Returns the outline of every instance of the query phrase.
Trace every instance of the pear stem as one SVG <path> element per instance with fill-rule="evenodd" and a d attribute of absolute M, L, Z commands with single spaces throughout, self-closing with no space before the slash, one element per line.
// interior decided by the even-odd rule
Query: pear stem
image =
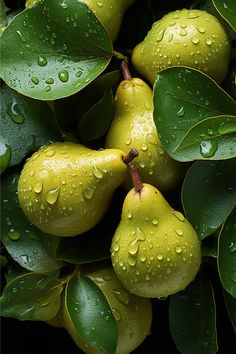
<path fill-rule="evenodd" d="M 134 190 L 139 194 L 143 187 L 143 184 L 140 176 L 138 167 L 136 165 L 132 164 L 130 167 L 131 175 L 134 187 Z"/>
<path fill-rule="evenodd" d="M 125 164 L 129 164 L 133 159 L 139 155 L 138 151 L 134 148 L 132 148 L 127 155 L 122 157 L 122 159 Z"/>
<path fill-rule="evenodd" d="M 121 66 L 120 64 L 122 75 L 123 73 L 124 80 L 131 80 L 132 78 L 132 76 L 129 70 L 129 68 L 126 62 L 124 61 L 122 61 Z"/>

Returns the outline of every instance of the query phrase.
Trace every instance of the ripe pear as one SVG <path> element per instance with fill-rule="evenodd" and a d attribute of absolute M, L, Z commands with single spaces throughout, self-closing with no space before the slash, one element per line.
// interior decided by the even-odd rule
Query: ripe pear
<path fill-rule="evenodd" d="M 128 173 L 127 162 L 124 152 L 117 149 L 108 149 L 99 151 L 95 151 L 80 144 L 69 142 L 58 142 L 43 147 L 29 158 L 25 164 L 21 173 L 18 184 L 18 197 L 20 206 L 30 222 L 46 233 L 59 236 L 74 236 L 82 233 L 90 229 L 98 223 L 103 217 L 107 210 L 114 191 L 125 179 Z"/>
<path fill-rule="evenodd" d="M 150 331 L 152 320 L 152 308 L 150 299 L 139 297 L 129 293 L 122 285 L 115 274 L 110 262 L 96 262 L 96 264 L 88 264 L 81 268 L 80 276 L 88 277 L 98 286 L 105 296 L 107 300 L 117 324 L 118 330 L 118 337 L 116 354 L 127 354 L 131 352 L 141 344 Z M 65 302 L 64 303 L 63 310 L 64 326 L 75 342 L 86 354 L 101 354 L 100 352 L 89 346 L 84 343 L 77 333 L 68 313 Z M 67 296 L 67 290 L 64 295 Z"/>
<path fill-rule="evenodd" d="M 121 218 L 112 240 L 111 251 L 111 257 L 114 270 L 118 278 L 124 286 L 132 293 L 144 297 L 152 298 L 156 297 L 160 298 L 168 296 L 184 289 L 194 278 L 198 272 L 201 260 L 201 252 L 199 239 L 194 229 L 182 213 L 174 210 L 168 203 L 158 189 L 149 184 L 144 183 L 138 188 L 133 188 L 127 195 L 124 201 Z"/>
<path fill-rule="evenodd" d="M 153 84 L 158 73 L 165 68 L 173 66 L 186 66 L 200 70 L 212 77 L 216 82 L 221 83 L 225 77 L 227 73 L 230 56 L 230 42 L 226 31 L 222 24 L 216 17 L 205 11 L 195 9 L 191 10 L 183 9 L 175 11 L 169 13 L 153 24 L 145 39 L 134 48 L 132 55 L 132 62 L 138 72 Z"/>
<path fill-rule="evenodd" d="M 103 25 L 106 31 L 110 37 L 113 42 L 114 42 L 119 32 L 123 16 L 125 12 L 128 8 L 136 0 L 101 0 L 97 1 L 93 0 L 80 0 L 80 2 L 84 2 L 93 12 L 97 17 Z M 40 0 L 27 0 L 25 5 L 27 8 L 31 7 Z"/>
<path fill-rule="evenodd" d="M 153 93 L 150 87 L 144 81 L 139 78 L 132 78 L 126 75 L 127 79 L 123 80 L 118 87 L 115 96 L 114 118 L 108 131 L 105 144 L 106 148 L 118 148 L 127 153 L 132 145 L 139 151 L 139 155 L 136 159 L 136 164 L 139 165 L 141 177 L 144 182 L 152 184 L 162 191 L 165 191 L 175 187 L 178 183 L 183 174 L 183 165 L 174 160 L 166 153 L 162 147 L 153 118 Z M 127 190 L 132 189 L 132 182 L 130 174 L 124 184 Z M 126 66 L 125 70 L 128 70 Z"/>

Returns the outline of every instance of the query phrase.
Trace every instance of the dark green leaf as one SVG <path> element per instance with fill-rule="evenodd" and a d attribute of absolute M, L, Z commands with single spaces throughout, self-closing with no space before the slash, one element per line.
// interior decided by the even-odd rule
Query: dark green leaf
<path fill-rule="evenodd" d="M 105 296 L 96 284 L 92 280 L 87 277 L 79 277 L 76 274 L 68 283 L 65 294 L 66 310 L 68 311 L 68 315 L 79 336 L 83 341 L 86 344 L 104 354 L 116 354 L 117 337 L 118 335 L 116 321 L 112 314 L 111 309 L 107 301 Z"/>
<path fill-rule="evenodd" d="M 216 314 L 215 303 L 212 285 L 210 281 L 204 273 L 200 273 L 197 277 L 185 290 L 171 296 L 169 307 L 169 319 L 171 334 L 178 350 L 183 354 L 213 354 L 217 352 L 216 321 Z"/>
<path fill-rule="evenodd" d="M 3 84 L 1 92 L 1 101 L 0 140 L 1 146 L 7 146 L 9 151 L 7 159 L 11 153 L 10 165 L 19 164 L 23 159 L 27 153 L 35 151 L 41 146 L 53 141 L 61 140 L 61 134 L 54 117 L 46 102 L 34 100 L 21 95 L 4 84 Z"/>
<path fill-rule="evenodd" d="M 7 284 L 0 299 L 1 311 L 1 315 L 4 317 L 12 317 L 21 320 L 40 320 L 47 321 L 53 318 L 59 310 L 61 301 L 60 296 L 63 289 L 63 282 L 45 275 L 33 273 L 27 273 L 27 274 L 19 276 L 15 278 Z"/>
<path fill-rule="evenodd" d="M 19 175 L 20 174 L 9 169 L 9 173 L 5 175 L 2 181 L 2 204 L 1 225 L 2 241 L 10 256 L 23 267 L 31 271 L 39 272 L 43 273 L 47 272 L 51 272 L 61 267 L 61 263 L 57 261 L 54 257 L 56 250 L 56 248 L 61 238 L 46 234 L 31 224 L 29 222 L 19 207 L 17 193 L 17 186 Z"/>
<path fill-rule="evenodd" d="M 219 237 L 218 254 L 218 265 L 219 273 L 223 287 L 236 299 L 236 208 L 228 217 L 225 222 L 223 226 Z"/>
<path fill-rule="evenodd" d="M 105 134 L 108 129 L 113 118 L 114 110 L 114 105 L 112 89 L 108 88 L 105 92 L 102 98 L 93 106 L 86 112 L 79 122 L 78 126 L 79 134 L 84 141 L 88 141 L 97 139 L 101 137 Z"/>
<path fill-rule="evenodd" d="M 112 56 L 112 44 L 103 26 L 86 4 L 76 0 L 41 0 L 33 7 L 23 11 L 13 19 L 2 35 L 1 42 L 1 76 L 8 85 L 24 95 L 41 100 L 52 100 L 71 95 L 86 86 L 106 68 Z"/>
<path fill-rule="evenodd" d="M 198 161 L 194 163 L 186 173 L 182 188 L 182 202 L 185 213 L 190 222 L 197 231 L 201 239 L 202 239 L 211 234 L 219 228 L 233 208 L 235 204 L 236 196 L 236 190 L 235 186 L 236 176 L 236 159 L 228 159 L 230 160 L 214 161 Z"/>
<path fill-rule="evenodd" d="M 224 292 L 224 299 L 228 314 L 235 332 L 236 332 L 236 299 L 231 296 L 228 292 Z"/>
<path fill-rule="evenodd" d="M 119 83 L 121 75 L 119 70 L 114 70 L 116 71 L 109 72 L 102 75 L 97 78 L 82 90 L 76 94 L 66 98 L 55 101 L 55 106 L 56 114 L 59 120 L 61 126 L 65 129 L 71 129 L 72 125 L 76 126 L 78 121 L 82 118 L 91 107 L 95 105 L 101 100 L 103 96 L 105 91 L 110 87 L 112 87 L 114 92 Z"/>
<path fill-rule="evenodd" d="M 235 0 L 223 0 L 225 1 L 219 0 L 212 0 L 214 5 L 217 10 L 221 15 L 236 32 L 236 4 Z"/>
<path fill-rule="evenodd" d="M 172 67 L 162 71 L 158 76 L 154 88 L 154 120 L 158 130 L 162 144 L 170 156 L 179 161 L 188 161 L 198 159 L 214 159 L 231 158 L 234 156 L 233 141 L 235 145 L 235 137 L 236 105 L 235 101 L 210 78 L 205 74 L 197 70 L 184 67 Z M 213 136 L 217 136 L 217 141 L 218 147 L 213 141 Z"/>

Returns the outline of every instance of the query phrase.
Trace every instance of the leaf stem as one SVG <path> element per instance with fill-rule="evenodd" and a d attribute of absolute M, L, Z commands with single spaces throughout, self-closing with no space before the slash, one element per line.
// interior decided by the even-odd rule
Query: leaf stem
<path fill-rule="evenodd" d="M 134 187 L 134 190 L 139 194 L 143 187 L 143 184 L 140 176 L 138 167 L 136 165 L 132 164 L 130 167 L 131 175 Z"/>
<path fill-rule="evenodd" d="M 124 80 L 131 80 L 132 78 L 132 76 L 129 70 L 128 64 L 124 61 L 122 61 L 121 66 L 120 64 L 122 75 L 123 73 Z"/>
<path fill-rule="evenodd" d="M 122 159 L 125 164 L 129 164 L 133 159 L 139 155 L 138 151 L 134 148 L 132 148 L 127 155 L 122 157 Z"/>

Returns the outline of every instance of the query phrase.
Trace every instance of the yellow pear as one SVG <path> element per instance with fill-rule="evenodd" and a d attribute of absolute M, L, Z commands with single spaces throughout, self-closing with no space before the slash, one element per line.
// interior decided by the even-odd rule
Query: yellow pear
<path fill-rule="evenodd" d="M 117 324 L 118 330 L 118 337 L 116 354 L 127 354 L 131 352 L 141 344 L 149 333 L 152 321 L 152 307 L 150 299 L 142 298 L 129 293 L 120 282 L 114 272 L 113 268 L 109 262 L 98 262 L 82 266 L 80 276 L 88 277 L 98 286 L 105 296 L 107 300 Z M 87 345 L 79 336 L 71 320 L 66 305 L 65 300 L 63 311 L 64 325 L 76 344 L 87 354 L 102 354 L 97 350 Z M 65 292 L 65 296 L 67 296 L 67 292 Z"/>
<path fill-rule="evenodd" d="M 171 12 L 153 24 L 145 39 L 134 48 L 132 56 L 132 62 L 138 72 L 153 84 L 159 72 L 167 67 L 176 66 L 186 66 L 203 71 L 219 83 L 223 81 L 227 73 L 230 56 L 230 42 L 226 31 L 222 24 L 216 17 L 205 11 L 195 9 L 191 10 L 184 9 Z"/>
<path fill-rule="evenodd" d="M 127 195 L 124 201 L 121 218 L 121 220 L 116 230 L 112 241 L 111 252 L 112 263 L 115 272 L 118 278 L 124 286 L 132 293 L 144 297 L 155 298 L 166 297 L 179 291 L 184 289 L 194 278 L 198 272 L 201 261 L 201 252 L 199 239 L 194 229 L 182 213 L 174 210 L 163 197 L 159 190 L 149 184 L 142 183 L 137 172 L 137 168 L 132 166 L 133 176 L 135 176 L 135 186 Z"/>
<path fill-rule="evenodd" d="M 29 158 L 25 164 L 21 173 L 18 184 L 18 195 L 19 203 L 23 211 L 30 221 L 40 229 L 45 232 L 53 235 L 62 236 L 74 236 L 82 233 L 90 229 L 98 223 L 103 217 L 107 210 L 114 191 L 126 178 L 128 169 L 125 153 L 117 149 L 110 149 L 95 151 L 80 144 L 69 142 L 59 142 L 43 147 Z"/>
<path fill-rule="evenodd" d="M 144 182 L 152 184 L 162 191 L 168 190 L 176 186 L 183 174 L 183 165 L 169 157 L 162 147 L 153 118 L 153 93 L 150 87 L 144 81 L 139 78 L 132 78 L 129 74 L 128 68 L 126 64 L 122 62 L 122 68 L 125 79 L 118 86 L 115 96 L 114 118 L 108 131 L 105 144 L 106 148 L 118 148 L 127 153 L 131 146 L 138 150 L 139 155 L 136 159 L 136 164 L 139 164 L 141 177 Z M 128 191 L 132 187 L 132 181 L 129 175 L 124 185 Z"/>

